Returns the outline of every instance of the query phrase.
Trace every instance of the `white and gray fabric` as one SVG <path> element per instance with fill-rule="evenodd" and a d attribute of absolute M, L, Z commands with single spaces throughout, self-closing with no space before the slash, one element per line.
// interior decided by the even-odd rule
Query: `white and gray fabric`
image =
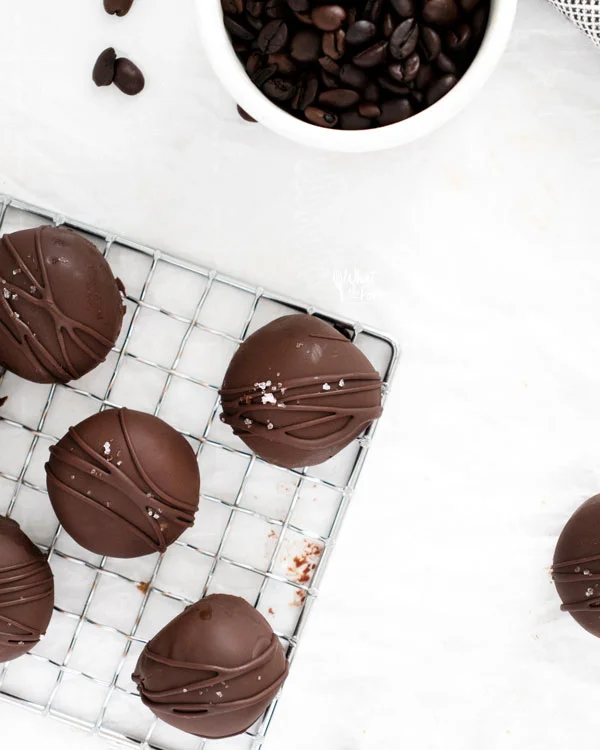
<path fill-rule="evenodd" d="M 600 0 L 550 0 L 557 9 L 572 20 L 575 24 L 591 38 L 596 45 L 600 47 Z"/>

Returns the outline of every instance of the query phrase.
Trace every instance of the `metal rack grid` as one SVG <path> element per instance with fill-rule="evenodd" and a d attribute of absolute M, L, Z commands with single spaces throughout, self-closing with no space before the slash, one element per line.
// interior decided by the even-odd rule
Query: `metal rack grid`
<path fill-rule="evenodd" d="M 265 315 L 275 317 L 290 311 L 313 313 L 344 329 L 358 344 L 371 342 L 383 349 L 385 362 L 381 367 L 385 399 L 400 357 L 395 342 L 383 334 L 277 294 L 273 294 L 177 258 L 5 196 L 0 196 L 0 236 L 9 211 L 18 226 L 43 223 L 64 224 L 86 234 L 112 263 L 114 253 L 119 252 L 124 268 L 136 257 L 149 261 L 137 294 L 128 294 L 124 333 L 103 367 L 108 378 L 99 386 L 82 387 L 81 382 L 49 386 L 36 421 L 28 421 L 0 415 L 0 426 L 26 436 L 24 458 L 13 471 L 0 470 L 0 480 L 8 491 L 3 514 L 15 517 L 46 553 L 52 565 L 68 566 L 69 576 L 83 578 L 71 586 L 82 595 L 82 607 L 67 607 L 57 601 L 54 619 L 71 623 L 62 657 L 36 648 L 32 653 L 0 667 L 0 698 L 100 735 L 121 746 L 150 750 L 213 749 L 216 743 L 174 732 L 152 716 L 139 732 L 108 718 L 113 700 L 137 696 L 132 684 L 122 684 L 128 663 L 146 641 L 144 621 L 151 601 L 166 601 L 182 608 L 214 589 L 221 567 L 252 579 L 251 595 L 245 594 L 258 609 L 265 610 L 271 586 L 294 595 L 295 612 L 290 625 L 276 630 L 292 662 L 304 627 L 375 431 L 375 423 L 348 450 L 332 472 L 318 468 L 291 471 L 269 466 L 249 452 L 245 446 L 219 432 L 217 383 L 181 367 L 187 347 L 196 332 L 237 347 Z M 212 546 L 182 537 L 163 556 L 152 557 L 147 575 L 121 568 L 108 558 L 97 559 L 73 547 L 53 515 L 54 526 L 46 542 L 33 533 L 27 520 L 49 510 L 44 483 L 29 476 L 39 449 L 45 450 L 62 436 L 49 430 L 49 414 L 61 393 L 83 397 L 93 411 L 120 405 L 117 383 L 131 361 L 160 377 L 162 384 L 150 411 L 165 418 L 164 409 L 174 383 L 199 388 L 214 400 L 203 426 L 189 430 L 176 425 L 195 448 L 200 462 L 206 451 L 245 462 L 236 490 L 229 494 L 203 489 L 201 503 L 224 512 L 225 522 Z M 154 348 L 141 356 L 132 345 L 140 317 L 146 310 L 176 322 L 183 334 L 171 360 L 159 362 Z M 151 289 L 161 267 L 201 281 L 202 287 L 191 316 L 152 301 Z M 100 635 L 122 639 L 112 674 L 101 677 L 92 669 L 86 670 L 72 661 L 80 639 L 87 638 L 90 627 L 100 643 Z M 106 580 L 138 592 L 135 615 L 129 628 L 105 621 L 93 611 Z M 192 554 L 204 581 L 199 597 L 192 597 L 161 583 L 161 569 L 173 549 Z M 233 529 L 239 517 L 264 526 L 273 540 L 264 565 L 242 558 L 230 550 Z M 278 472 L 290 496 L 288 505 L 280 514 L 249 505 L 244 498 L 250 481 L 258 470 L 271 472 L 268 481 L 273 482 Z M 236 334 L 202 319 L 216 288 L 244 296 L 246 310 Z M 305 486 L 335 496 L 328 529 L 315 531 L 304 511 L 297 521 Z M 102 693 L 101 701 L 93 700 L 93 714 L 84 717 L 57 697 L 67 680 L 74 679 L 78 686 L 91 685 Z M 299 577 L 280 566 L 288 534 L 310 544 L 310 576 Z M 17 690 L 11 686 L 32 660 L 51 671 L 45 696 L 29 694 L 35 680 L 25 679 L 28 687 Z M 276 698 L 260 722 L 230 747 L 254 750 L 261 748 L 277 703 Z M 33 514 L 19 516 L 19 500 L 24 504 L 24 493 L 37 493 Z M 11 397 L 7 374 L 0 369 L 0 395 Z M 43 387 L 21 382 L 19 386 L 39 390 Z"/>

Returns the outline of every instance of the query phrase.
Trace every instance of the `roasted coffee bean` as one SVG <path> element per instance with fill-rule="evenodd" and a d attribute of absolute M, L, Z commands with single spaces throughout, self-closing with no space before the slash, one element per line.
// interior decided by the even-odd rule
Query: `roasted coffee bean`
<path fill-rule="evenodd" d="M 276 74 L 277 70 L 277 65 L 270 65 L 270 66 L 263 68 L 258 69 L 251 77 L 256 86 L 262 88 L 266 82 L 269 79 Z"/>
<path fill-rule="evenodd" d="M 376 37 L 377 29 L 375 25 L 369 21 L 359 20 L 352 24 L 346 31 L 346 42 L 351 45 L 358 46 L 365 45 L 372 41 Z"/>
<path fill-rule="evenodd" d="M 370 81 L 364 89 L 363 93 L 363 97 L 366 101 L 371 102 L 378 102 L 381 96 L 381 92 L 378 86 L 374 81 Z"/>
<path fill-rule="evenodd" d="M 456 66 L 452 59 L 444 53 L 440 53 L 434 62 L 441 72 L 446 73 L 455 74 L 457 71 Z"/>
<path fill-rule="evenodd" d="M 292 59 L 287 55 L 283 53 L 279 53 L 275 54 L 268 55 L 267 61 L 269 65 L 276 65 L 278 73 L 288 76 L 294 73 L 297 69 L 297 67 Z"/>
<path fill-rule="evenodd" d="M 381 15 L 383 8 L 383 0 L 367 0 L 364 13 L 366 18 L 372 22 L 377 23 Z"/>
<path fill-rule="evenodd" d="M 481 6 L 476 9 L 472 17 L 472 28 L 473 36 L 478 40 L 482 38 L 486 30 L 489 16 L 489 7 Z"/>
<path fill-rule="evenodd" d="M 480 0 L 459 0 L 459 4 L 463 11 L 469 13 L 473 12 L 477 5 L 479 4 Z"/>
<path fill-rule="evenodd" d="M 402 60 L 412 54 L 416 48 L 419 38 L 419 28 L 415 20 L 411 18 L 400 23 L 393 33 L 390 39 L 389 46 L 390 53 L 394 58 Z"/>
<path fill-rule="evenodd" d="M 262 18 L 253 16 L 254 15 L 247 14 L 245 17 L 245 21 L 247 25 L 253 29 L 257 34 L 262 30 L 265 25 Z"/>
<path fill-rule="evenodd" d="M 132 6 L 134 0 L 104 0 L 104 7 L 107 13 L 119 16 L 120 17 L 124 16 L 128 13 Z"/>
<path fill-rule="evenodd" d="M 429 107 L 438 101 L 450 91 L 456 84 L 459 80 L 453 75 L 445 75 L 440 78 L 434 83 L 429 88 L 426 95 L 426 100 Z"/>
<path fill-rule="evenodd" d="M 240 23 L 229 16 L 225 16 L 224 22 L 228 31 L 234 38 L 243 40 L 244 41 L 253 41 L 255 38 L 255 34 Z"/>
<path fill-rule="evenodd" d="M 290 100 L 294 96 L 296 88 L 290 81 L 277 77 L 273 77 L 266 81 L 263 87 L 263 92 L 271 99 L 278 102 L 285 102 Z"/>
<path fill-rule="evenodd" d="M 338 117 L 334 114 L 314 106 L 308 106 L 304 113 L 308 121 L 315 125 L 327 128 L 332 128 L 336 126 L 338 122 Z"/>
<path fill-rule="evenodd" d="M 323 69 L 321 72 L 321 80 L 325 88 L 330 89 L 339 87 L 339 82 L 336 76 L 333 76 Z"/>
<path fill-rule="evenodd" d="M 341 29 L 335 32 L 328 32 L 323 34 L 322 45 L 323 50 L 327 56 L 335 60 L 342 58 L 345 53 L 346 45 L 345 32 Z"/>
<path fill-rule="evenodd" d="M 354 88 L 361 89 L 367 85 L 369 81 L 367 74 L 362 70 L 349 63 L 342 66 L 340 72 L 340 78 L 343 83 Z"/>
<path fill-rule="evenodd" d="M 114 83 L 124 94 L 131 96 L 139 94 L 144 89 L 145 83 L 144 77 L 140 69 L 131 61 L 125 58 L 120 58 L 116 60 L 115 70 Z"/>
<path fill-rule="evenodd" d="M 288 28 L 285 22 L 281 20 L 273 20 L 266 25 L 261 31 L 257 39 L 258 48 L 265 54 L 273 54 L 278 52 L 284 48 L 288 38 Z"/>
<path fill-rule="evenodd" d="M 359 114 L 367 118 L 372 119 L 378 117 L 381 113 L 381 109 L 377 104 L 369 102 L 364 102 L 359 105 L 358 110 Z"/>
<path fill-rule="evenodd" d="M 378 81 L 381 88 L 385 91 L 393 94 L 397 96 L 406 96 L 410 91 L 408 86 L 389 77 L 383 76 L 379 76 Z"/>
<path fill-rule="evenodd" d="M 324 56 L 319 59 L 320 66 L 329 74 L 334 76 L 339 77 L 340 73 L 340 66 L 333 60 L 329 56 Z"/>
<path fill-rule="evenodd" d="M 454 23 L 458 17 L 458 8 L 454 0 L 425 0 L 422 11 L 423 17 L 426 23 L 430 23 L 438 25 L 446 25 Z"/>
<path fill-rule="evenodd" d="M 348 89 L 333 89 L 321 93 L 318 99 L 319 104 L 327 108 L 340 109 L 348 109 L 358 103 L 360 97 L 356 91 Z"/>
<path fill-rule="evenodd" d="M 296 13 L 294 14 L 297 20 L 306 25 L 313 26 L 311 15 L 307 13 Z"/>
<path fill-rule="evenodd" d="M 237 109 L 239 116 L 247 122 L 252 123 L 256 123 L 257 121 L 249 114 L 242 108 L 238 105 L 237 104 Z"/>
<path fill-rule="evenodd" d="M 99 87 L 112 85 L 115 75 L 116 54 L 114 48 L 111 47 L 104 50 L 99 56 L 95 64 L 93 71 L 93 82 Z"/>
<path fill-rule="evenodd" d="M 384 18 L 382 27 L 384 38 L 390 38 L 395 28 L 395 23 L 394 19 L 390 13 L 387 13 Z"/>
<path fill-rule="evenodd" d="M 300 13 L 304 13 L 310 10 L 311 4 L 310 0 L 286 0 L 287 3 L 291 10 Z"/>
<path fill-rule="evenodd" d="M 372 127 L 372 122 L 370 119 L 363 116 L 357 111 L 351 111 L 349 112 L 342 112 L 340 116 L 340 126 L 342 130 L 363 130 Z"/>
<path fill-rule="evenodd" d="M 415 52 L 404 61 L 404 82 L 410 82 L 414 80 L 418 74 L 421 64 L 421 60 L 419 54 Z"/>
<path fill-rule="evenodd" d="M 393 7 L 400 16 L 407 18 L 414 16 L 415 12 L 414 0 L 390 0 Z"/>
<path fill-rule="evenodd" d="M 252 16 L 256 18 L 260 17 L 264 9 L 264 4 L 263 0 L 247 0 L 246 5 L 246 9 L 248 13 Z M 240 2 L 240 0 L 235 1 Z"/>
<path fill-rule="evenodd" d="M 363 51 L 354 56 L 353 60 L 354 64 L 360 68 L 370 68 L 375 67 L 384 63 L 386 59 L 389 45 L 387 41 L 380 41 Z"/>
<path fill-rule="evenodd" d="M 445 39 L 447 48 L 451 51 L 456 51 L 465 49 L 471 40 L 472 35 L 471 28 L 466 24 L 461 24 L 455 29 L 449 30 L 446 34 Z"/>
<path fill-rule="evenodd" d="M 433 83 L 435 76 L 433 69 L 431 65 L 421 65 L 415 80 L 415 85 L 418 90 L 422 90 L 426 89 Z"/>
<path fill-rule="evenodd" d="M 306 29 L 296 33 L 291 42 L 291 54 L 292 58 L 298 61 L 307 63 L 317 61 L 320 56 L 321 48 L 321 36 L 315 29 Z"/>
<path fill-rule="evenodd" d="M 316 7 L 312 10 L 311 17 L 313 22 L 316 27 L 323 31 L 336 31 L 341 27 L 346 18 L 346 11 L 341 5 L 321 5 Z"/>
<path fill-rule="evenodd" d="M 237 15 L 244 13 L 244 0 L 221 0 L 221 4 L 224 12 L 228 14 Z M 108 4 L 116 4 L 111 0 L 105 0 L 105 9 Z"/>
<path fill-rule="evenodd" d="M 414 114 L 414 109 L 409 100 L 404 98 L 386 101 L 381 104 L 381 114 L 378 119 L 379 124 L 384 126 L 396 123 L 404 120 L 410 117 Z"/>
<path fill-rule="evenodd" d="M 404 67 L 402 63 L 396 62 L 388 66 L 388 72 L 391 77 L 395 80 L 399 82 L 404 82 Z"/>
<path fill-rule="evenodd" d="M 431 61 L 434 59 L 440 54 L 442 47 L 441 39 L 438 33 L 430 27 L 425 26 L 421 28 L 421 42 L 426 55 L 426 60 Z"/>
<path fill-rule="evenodd" d="M 315 101 L 319 90 L 319 83 L 316 76 L 310 76 L 303 80 L 302 80 L 292 101 L 293 108 L 298 110 L 303 111 Z"/>
<path fill-rule="evenodd" d="M 283 18 L 285 14 L 285 9 L 282 3 L 282 0 L 266 0 L 264 12 L 266 16 L 270 19 L 276 19 Z"/>
<path fill-rule="evenodd" d="M 257 72 L 261 65 L 262 61 L 261 55 L 257 52 L 253 52 L 248 58 L 246 62 L 246 71 L 251 77 Z"/>

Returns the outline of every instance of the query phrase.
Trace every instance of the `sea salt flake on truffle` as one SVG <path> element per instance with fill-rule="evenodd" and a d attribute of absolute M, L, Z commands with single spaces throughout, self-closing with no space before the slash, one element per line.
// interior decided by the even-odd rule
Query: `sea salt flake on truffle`
<path fill-rule="evenodd" d="M 3 289 L 3 294 L 5 298 L 5 299 L 9 299 L 11 295 L 10 291 L 6 288 Z"/>
<path fill-rule="evenodd" d="M 109 441 L 105 442 L 103 447 L 105 456 L 109 456 L 111 453 L 111 446 Z"/>
<path fill-rule="evenodd" d="M 267 423 L 267 428 L 268 430 L 272 430 L 274 427 L 274 426 L 270 421 L 268 422 Z"/>
<path fill-rule="evenodd" d="M 276 405 L 277 401 L 275 397 L 272 393 L 268 393 L 268 394 L 263 395 L 261 399 L 263 404 L 271 403 Z"/>
<path fill-rule="evenodd" d="M 223 697 L 223 693 L 221 691 L 217 691 L 216 693 L 217 697 L 221 698 Z"/>
<path fill-rule="evenodd" d="M 250 427 L 253 423 L 253 421 L 251 419 L 247 418 L 244 419 L 244 424 L 248 427 Z"/>
<path fill-rule="evenodd" d="M 322 387 L 324 391 L 328 391 L 331 390 L 331 386 L 328 383 L 324 383 Z"/>
<path fill-rule="evenodd" d="M 594 589 L 590 587 L 586 590 L 586 597 L 590 597 L 593 596 L 594 592 Z"/>
<path fill-rule="evenodd" d="M 345 383 L 344 379 L 341 379 L 339 382 L 339 387 L 344 387 Z"/>

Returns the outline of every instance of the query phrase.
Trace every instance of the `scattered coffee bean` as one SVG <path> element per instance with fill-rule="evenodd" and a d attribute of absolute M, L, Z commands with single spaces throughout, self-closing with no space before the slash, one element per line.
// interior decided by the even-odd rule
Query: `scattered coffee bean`
<path fill-rule="evenodd" d="M 235 50 L 252 81 L 270 99 L 287 112 L 318 126 L 327 128 L 358 129 L 385 126 L 401 121 L 434 104 L 454 87 L 470 66 L 478 51 L 487 27 L 491 0 L 221 0 L 226 27 Z M 107 86 L 111 81 L 111 59 L 107 57 L 105 69 L 99 62 L 93 76 Z M 122 87 L 121 61 L 112 62 Z M 109 0 L 115 7 L 118 0 Z"/>
<path fill-rule="evenodd" d="M 246 121 L 251 123 L 255 123 L 257 122 L 254 118 L 238 105 L 237 106 L 237 110 L 240 117 Z"/>
<path fill-rule="evenodd" d="M 121 17 L 126 15 L 132 7 L 133 0 L 104 0 L 104 7 L 107 13 Z"/>
<path fill-rule="evenodd" d="M 114 48 L 108 48 L 99 55 L 93 70 L 93 80 L 96 85 L 100 87 L 105 86 L 109 86 L 113 82 L 115 75 L 115 70 L 116 54 Z"/>
<path fill-rule="evenodd" d="M 144 89 L 145 83 L 145 79 L 140 69 L 131 61 L 126 58 L 117 58 L 115 69 L 114 83 L 121 91 L 127 95 L 131 96 L 139 94 Z"/>

